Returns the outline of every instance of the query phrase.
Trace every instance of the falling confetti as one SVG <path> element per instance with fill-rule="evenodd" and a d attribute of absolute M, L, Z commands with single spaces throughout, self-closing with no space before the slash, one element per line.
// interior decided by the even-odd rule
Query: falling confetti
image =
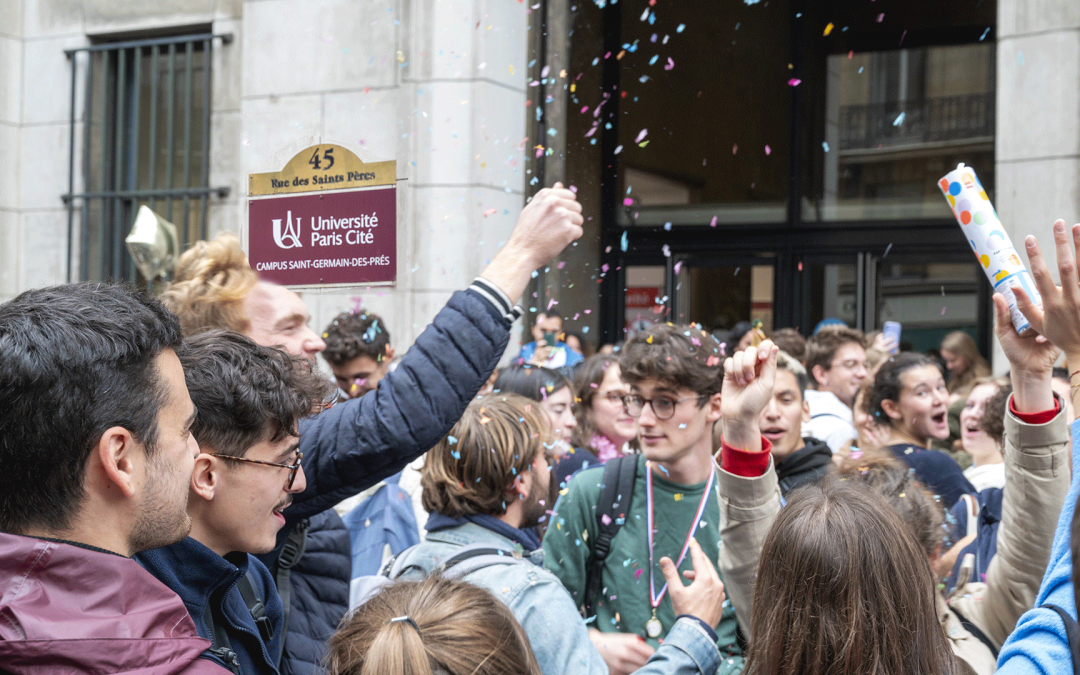
<path fill-rule="evenodd" d="M 828 36 L 832 32 L 834 28 L 834 24 L 831 22 L 826 25 L 826 26 L 823 33 L 823 36 Z"/>
<path fill-rule="evenodd" d="M 648 132 L 644 127 L 638 134 L 634 142 L 639 143 L 645 138 Z"/>
<path fill-rule="evenodd" d="M 900 112 L 898 116 L 895 119 L 892 124 L 895 127 L 899 127 L 903 123 L 906 116 L 906 112 Z"/>
<path fill-rule="evenodd" d="M 797 78 L 792 78 L 788 80 L 788 85 L 792 87 L 796 87 L 797 86 L 801 83 L 801 79 Z"/>

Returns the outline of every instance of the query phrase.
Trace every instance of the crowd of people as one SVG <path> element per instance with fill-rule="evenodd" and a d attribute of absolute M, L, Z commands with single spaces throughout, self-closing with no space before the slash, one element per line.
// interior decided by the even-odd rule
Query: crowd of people
<path fill-rule="evenodd" d="M 1073 414 L 1078 390 L 1080 358 L 1080 227 L 1054 223 L 1058 287 L 1035 240 L 1025 242 L 1042 306 L 1018 293 L 1017 303 L 1034 330 L 1017 334 L 1002 296 L 994 295 L 995 333 L 1010 369 L 995 379 L 967 333 L 949 334 L 933 356 L 904 350 L 887 338 L 832 324 L 808 337 L 748 322 L 719 337 L 694 325 L 652 324 L 594 355 L 553 310 L 532 318 L 533 336 L 510 366 L 499 369 L 529 276 L 582 234 L 581 206 L 558 183 L 526 205 L 508 242 L 468 289 L 454 294 L 414 344 L 396 351 L 383 318 L 363 308 L 341 313 L 318 333 L 299 294 L 259 279 L 234 236 L 197 243 L 181 257 L 173 281 L 159 300 L 121 283 L 80 283 L 27 291 L 0 307 L 0 626 L 0 673 L 474 674 L 673 673 L 686 675 L 1068 673 L 1080 662 L 1072 561 L 1080 480 L 1073 481 Z"/>

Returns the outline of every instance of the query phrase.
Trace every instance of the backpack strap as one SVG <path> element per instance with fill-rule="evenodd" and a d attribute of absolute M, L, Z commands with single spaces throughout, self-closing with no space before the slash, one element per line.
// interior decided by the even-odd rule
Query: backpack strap
<path fill-rule="evenodd" d="M 955 607 L 949 607 L 960 621 L 964 628 L 987 647 L 991 652 L 996 660 L 999 654 L 999 650 L 985 633 L 963 615 L 957 611 Z"/>
<path fill-rule="evenodd" d="M 612 539 L 624 523 L 631 506 L 638 459 L 637 455 L 625 455 L 610 460 L 605 464 L 602 482 L 602 488 L 596 510 L 597 527 L 599 532 L 592 548 L 591 565 L 587 572 L 586 591 L 583 601 L 587 617 L 595 614 L 594 599 L 599 598 L 601 591 L 601 579 L 604 562 L 609 554 Z"/>
<path fill-rule="evenodd" d="M 306 518 L 296 523 L 290 532 L 276 563 L 275 583 L 282 603 L 283 615 L 283 632 L 276 654 L 271 654 L 276 666 L 280 664 L 289 623 L 291 604 L 291 570 L 305 553 L 308 529 L 310 525 L 310 520 Z"/>
<path fill-rule="evenodd" d="M 969 494 L 965 494 L 960 497 L 965 502 L 965 509 L 967 520 L 966 533 L 967 537 L 978 533 L 978 516 L 981 508 L 978 500 L 975 495 Z"/>
<path fill-rule="evenodd" d="M 437 568 L 435 572 L 441 573 L 445 577 L 453 579 L 461 578 L 477 570 L 494 565 L 505 564 L 518 564 L 528 562 L 518 552 L 476 544 L 465 547 Z"/>
<path fill-rule="evenodd" d="M 222 662 L 226 668 L 237 675 L 242 675 L 241 666 L 238 656 L 232 649 L 230 640 L 224 626 L 215 621 L 211 605 L 207 603 L 204 613 L 204 620 L 210 632 L 211 647 L 205 651 L 204 655 L 211 655 L 213 659 Z"/>
<path fill-rule="evenodd" d="M 1065 626 L 1068 643 L 1072 659 L 1073 673 L 1080 673 L 1080 627 L 1077 622 L 1069 613 L 1059 606 L 1051 604 L 1044 604 L 1040 607 L 1051 610 L 1058 614 Z"/>
<path fill-rule="evenodd" d="M 274 633 L 271 620 L 266 614 L 266 609 L 263 601 L 256 590 L 256 584 L 252 573 L 249 569 L 237 582 L 237 586 L 252 616 L 264 643 L 269 643 Z"/>

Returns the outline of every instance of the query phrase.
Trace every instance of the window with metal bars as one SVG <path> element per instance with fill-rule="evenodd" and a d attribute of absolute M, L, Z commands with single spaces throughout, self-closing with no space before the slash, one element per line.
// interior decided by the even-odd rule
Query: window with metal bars
<path fill-rule="evenodd" d="M 176 225 L 181 250 L 190 242 L 206 237 L 210 198 L 227 196 L 230 188 L 209 186 L 209 168 L 211 97 L 211 58 L 214 39 L 229 43 L 232 35 L 201 34 L 98 44 L 65 52 L 72 63 L 69 186 L 67 195 L 69 252 L 67 276 L 90 280 L 121 279 L 144 283 L 124 243 L 140 205 L 145 205 Z M 80 85 L 84 91 L 81 129 L 76 108 L 76 94 Z M 76 182 L 81 179 L 83 191 L 76 193 Z M 81 157 L 81 167 L 76 167 L 76 156 Z"/>

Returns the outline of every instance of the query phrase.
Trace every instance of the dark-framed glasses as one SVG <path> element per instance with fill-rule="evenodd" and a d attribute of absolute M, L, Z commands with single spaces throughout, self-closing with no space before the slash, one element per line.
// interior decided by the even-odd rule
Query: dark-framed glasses
<path fill-rule="evenodd" d="M 645 405 L 649 403 L 656 418 L 660 420 L 670 419 L 674 414 L 678 404 L 688 400 L 694 400 L 702 398 L 701 396 L 693 396 L 678 398 L 673 398 L 666 396 L 657 396 L 651 399 L 647 399 L 635 394 L 623 396 L 623 405 L 627 414 L 635 418 L 640 416 Z"/>
<path fill-rule="evenodd" d="M 291 490 L 302 461 L 303 453 L 297 450 L 294 464 L 287 464 L 268 462 L 229 455 L 216 453 L 207 453 L 211 456 L 231 460 L 281 468 L 289 469 L 287 488 Z"/>

